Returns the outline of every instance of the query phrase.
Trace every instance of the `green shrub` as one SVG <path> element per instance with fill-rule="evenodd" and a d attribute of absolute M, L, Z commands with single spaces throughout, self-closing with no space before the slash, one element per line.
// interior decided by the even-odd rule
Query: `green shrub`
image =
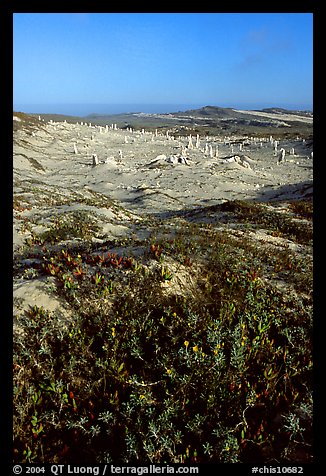
<path fill-rule="evenodd" d="M 55 277 L 58 293 L 72 305 L 73 315 L 69 320 L 58 313 L 52 314 L 35 305 L 17 320 L 23 332 L 15 334 L 14 353 L 14 460 L 18 462 L 86 463 L 105 462 L 169 463 L 294 461 L 300 448 L 302 461 L 310 461 L 311 429 L 312 348 L 312 322 L 310 297 L 299 299 L 283 293 L 262 278 L 272 259 L 247 243 L 220 232 L 194 225 L 183 225 L 166 240 L 166 229 L 148 241 L 143 261 L 110 252 L 106 254 L 67 250 L 57 252 L 49 249 L 36 272 Z M 174 293 L 173 288 L 178 271 L 171 271 L 167 259 L 174 260 L 183 271 L 196 278 L 196 285 L 183 294 Z M 160 272 L 148 265 L 148 260 L 157 260 Z"/>
<path fill-rule="evenodd" d="M 249 201 L 236 200 L 232 201 L 227 201 L 218 207 L 223 211 L 232 212 L 241 221 L 263 225 L 266 228 L 278 233 L 282 236 L 289 238 L 299 243 L 311 243 L 313 237 L 312 226 L 306 223 L 302 223 L 299 221 L 295 221 L 289 216 L 276 211 L 271 210 L 265 205 Z M 295 212 L 302 216 L 312 218 L 311 206 L 311 202 L 309 202 L 302 200 L 300 205 L 296 202 L 292 202 L 291 207 Z"/>

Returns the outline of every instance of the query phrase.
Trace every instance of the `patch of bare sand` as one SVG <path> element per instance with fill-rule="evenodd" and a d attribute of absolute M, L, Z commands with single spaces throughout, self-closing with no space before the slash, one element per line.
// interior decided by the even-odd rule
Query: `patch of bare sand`
<path fill-rule="evenodd" d="M 71 310 L 66 305 L 63 300 L 53 293 L 54 283 L 50 278 L 42 279 L 20 279 L 15 281 L 13 286 L 14 296 L 14 316 L 16 317 L 30 306 L 41 306 L 48 311 L 52 312 L 60 310 L 60 312 L 63 316 L 67 317 L 71 315 Z"/>
<path fill-rule="evenodd" d="M 272 119 L 284 121 L 294 121 L 303 122 L 311 124 L 313 123 L 313 117 L 298 115 L 294 114 L 278 113 L 270 113 L 262 111 L 257 111 L 249 110 L 251 111 L 241 110 L 234 110 L 237 112 L 246 114 L 251 113 L 249 114 L 261 117 L 266 117 Z"/>

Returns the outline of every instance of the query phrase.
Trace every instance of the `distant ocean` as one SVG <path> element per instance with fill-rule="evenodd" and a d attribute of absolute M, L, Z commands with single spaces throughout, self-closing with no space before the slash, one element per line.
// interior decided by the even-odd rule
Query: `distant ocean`
<path fill-rule="evenodd" d="M 197 109 L 206 106 L 214 106 L 237 109 L 249 110 L 276 107 L 295 110 L 312 110 L 312 105 L 296 104 L 272 104 L 262 103 L 240 104 L 226 104 L 203 103 L 199 104 L 14 104 L 13 110 L 17 112 L 49 114 L 59 114 L 83 117 L 94 113 L 106 115 L 105 114 L 137 113 L 141 112 L 146 113 L 169 113 L 189 110 L 190 109 Z"/>
<path fill-rule="evenodd" d="M 183 111 L 190 109 L 196 109 L 205 106 L 205 104 L 55 104 L 57 105 L 51 104 L 44 105 L 38 104 L 14 104 L 14 111 L 28 113 L 59 114 L 83 117 L 93 113 L 102 114 L 139 113 L 137 112 L 150 113 L 165 113 Z"/>

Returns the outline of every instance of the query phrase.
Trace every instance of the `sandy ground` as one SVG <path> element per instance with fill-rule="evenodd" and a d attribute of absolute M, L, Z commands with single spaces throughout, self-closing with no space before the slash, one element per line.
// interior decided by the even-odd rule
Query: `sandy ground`
<path fill-rule="evenodd" d="M 193 148 L 182 152 L 182 148 L 188 146 L 188 138 L 169 138 L 149 133 L 132 132 L 121 130 L 107 130 L 88 126 L 59 123 L 46 125 L 45 129 L 38 132 L 33 136 L 20 132 L 20 137 L 14 147 L 14 179 L 39 180 L 50 187 L 65 188 L 76 191 L 91 190 L 118 201 L 125 207 L 140 214 L 149 213 L 160 213 L 167 210 L 237 198 L 254 198 L 265 200 L 282 197 L 287 198 L 300 191 L 304 183 L 312 182 L 313 162 L 310 157 L 311 149 L 300 139 L 293 141 L 282 141 L 277 145 L 278 152 L 282 147 L 286 150 L 285 163 L 278 165 L 279 152 L 275 153 L 269 137 L 262 141 L 253 139 L 244 141 L 241 151 L 239 143 L 232 146 L 232 142 L 241 139 L 218 137 L 200 138 L 199 148 L 195 148 L 196 138 L 192 138 Z M 224 159 L 229 158 L 235 155 L 248 157 L 251 168 L 247 169 L 237 162 L 226 163 Z M 163 159 L 153 162 L 159 155 L 165 155 L 167 159 L 173 156 L 186 156 L 188 164 L 179 163 L 173 164 Z M 205 153 L 205 145 L 212 146 L 214 156 L 218 146 L 218 157 L 210 157 L 209 152 Z M 97 167 L 92 167 L 92 154 L 97 154 L 100 163 Z M 40 165 L 39 169 L 31 159 L 36 160 Z M 74 142 L 77 148 L 77 155 L 74 151 Z M 289 155 L 293 147 L 295 155 Z"/>
<path fill-rule="evenodd" d="M 313 117 L 303 116 L 297 115 L 295 114 L 277 113 L 278 114 L 265 112 L 257 111 L 250 111 L 250 114 L 262 117 L 267 117 L 273 119 L 284 121 L 294 121 L 303 122 L 311 124 L 313 123 Z M 236 110 L 234 111 L 246 114 L 249 112 L 245 110 Z"/>
<path fill-rule="evenodd" d="M 264 201 L 299 198 L 312 195 L 313 164 L 311 145 L 301 139 L 279 142 L 275 152 L 275 144 L 269 136 L 263 139 L 234 137 L 200 137 L 200 144 L 196 144 L 196 137 L 192 137 L 192 148 L 188 138 L 172 137 L 172 133 L 161 135 L 144 131 L 116 130 L 110 124 L 106 129 L 87 124 L 41 123 L 42 127 L 36 132 L 21 130 L 14 133 L 14 198 L 19 205 L 15 207 L 13 237 L 15 254 L 19 253 L 31 233 L 40 233 L 48 228 L 55 215 L 64 217 L 66 212 L 73 210 L 82 210 L 101 220 L 102 233 L 109 237 L 138 236 L 142 231 L 141 223 L 149 216 L 164 218 L 174 211 L 216 204 L 226 200 L 239 199 L 252 199 Z M 14 281 L 14 294 L 19 304 L 23 300 L 32 305 L 41 303 L 52 311 L 60 304 L 51 292 L 51 283 L 22 279 Z M 281 147 L 285 149 L 285 162 L 278 164 Z M 100 164 L 93 166 L 93 154 L 97 155 Z M 15 306 L 18 313 L 21 304 Z"/>

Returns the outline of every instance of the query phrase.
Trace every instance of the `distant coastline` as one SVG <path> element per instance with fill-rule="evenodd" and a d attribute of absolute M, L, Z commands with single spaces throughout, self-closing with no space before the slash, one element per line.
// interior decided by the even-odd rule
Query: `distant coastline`
<path fill-rule="evenodd" d="M 209 105 L 205 103 L 195 104 L 188 104 L 184 103 L 180 104 L 24 104 L 14 103 L 13 110 L 16 111 L 28 113 L 53 114 L 59 114 L 83 117 L 92 114 L 109 114 L 138 113 L 140 112 L 157 114 L 177 112 L 200 108 Z M 260 110 L 266 108 L 282 108 L 291 110 L 306 111 L 312 111 L 312 106 L 308 104 L 284 104 L 266 103 L 230 104 L 221 103 L 217 104 L 209 104 L 210 105 L 234 109 L 251 110 Z"/>

